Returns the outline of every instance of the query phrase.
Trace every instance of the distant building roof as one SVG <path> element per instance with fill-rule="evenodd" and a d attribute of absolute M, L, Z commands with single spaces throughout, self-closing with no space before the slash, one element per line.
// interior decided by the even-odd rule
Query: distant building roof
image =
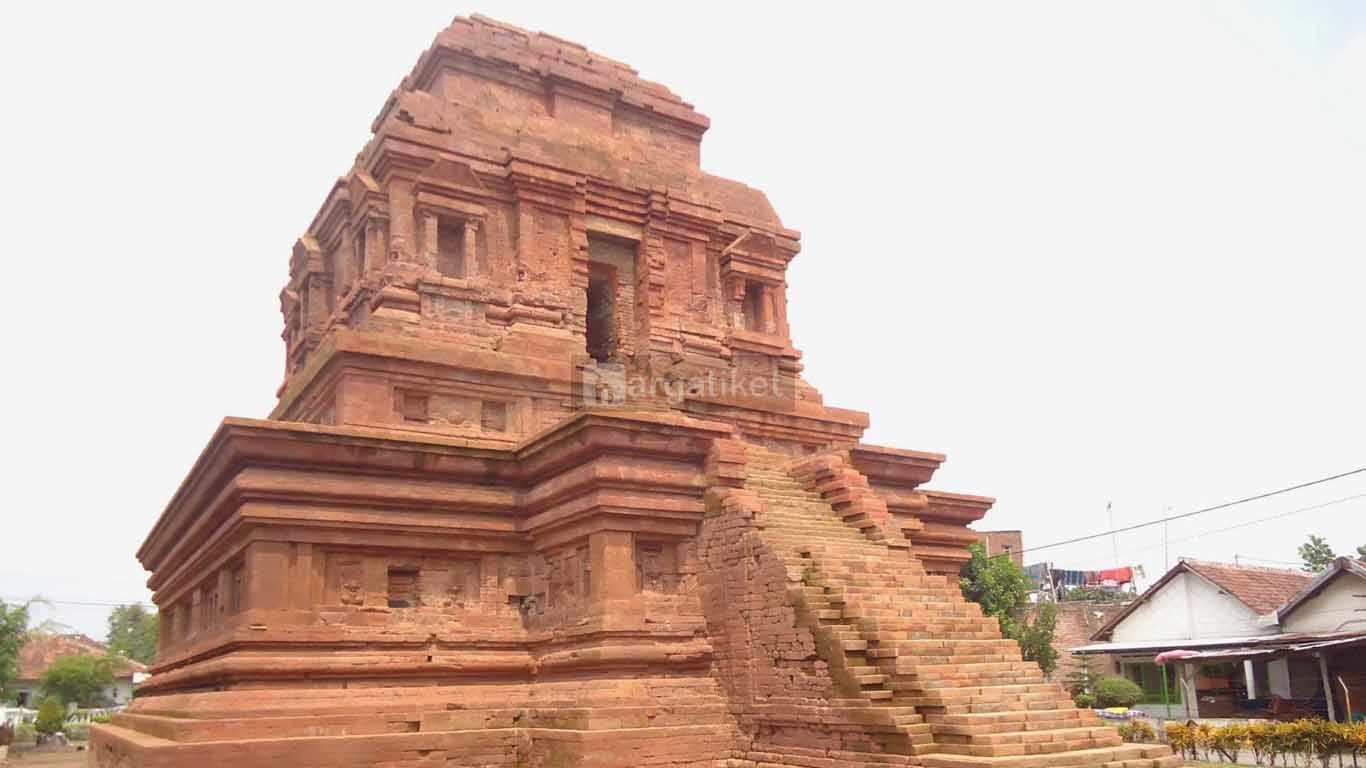
<path fill-rule="evenodd" d="M 1092 641 L 1108 640 L 1116 627 L 1180 573 L 1193 573 L 1210 582 L 1245 605 L 1259 615 L 1271 614 L 1301 592 L 1314 579 L 1313 575 L 1299 571 L 1211 562 L 1183 558 L 1179 563 L 1162 576 L 1137 599 L 1092 636 Z"/>
<path fill-rule="evenodd" d="M 1198 654 L 1184 659 L 1246 658 L 1257 655 L 1294 652 L 1321 648 L 1355 646 L 1366 644 L 1366 633 L 1299 633 L 1244 637 L 1163 640 L 1153 641 L 1095 643 L 1072 649 L 1072 654 L 1158 654 L 1165 651 L 1199 649 Z"/>
<path fill-rule="evenodd" d="M 1332 565 L 1317 576 L 1300 591 L 1287 600 L 1277 611 L 1278 619 L 1282 620 L 1296 610 L 1305 602 L 1319 593 L 1325 587 L 1340 576 L 1345 574 L 1366 580 L 1366 564 L 1346 557 L 1336 558 Z"/>
<path fill-rule="evenodd" d="M 1225 564 L 1194 560 L 1183 560 L 1184 564 L 1242 602 L 1260 615 L 1269 614 L 1297 595 L 1314 579 L 1314 575 L 1303 571 Z"/>
<path fill-rule="evenodd" d="M 107 646 L 82 634 L 61 634 L 32 633 L 19 650 L 17 680 L 39 680 L 50 666 L 61 657 L 85 655 L 104 656 L 109 654 Z M 147 671 L 147 667 L 136 660 L 120 657 L 115 670 L 115 678 L 130 677 Z"/>

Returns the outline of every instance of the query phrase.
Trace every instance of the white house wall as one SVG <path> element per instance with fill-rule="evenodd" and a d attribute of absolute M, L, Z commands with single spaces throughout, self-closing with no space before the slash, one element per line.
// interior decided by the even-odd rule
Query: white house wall
<path fill-rule="evenodd" d="M 1150 596 L 1114 629 L 1111 641 L 1116 643 L 1164 640 L 1188 640 L 1239 637 L 1277 633 L 1275 624 L 1263 623 L 1254 611 L 1232 596 L 1222 592 L 1209 581 L 1187 572 L 1178 574 L 1158 591 Z"/>
<path fill-rule="evenodd" d="M 1326 633 L 1356 631 L 1366 631 L 1366 580 L 1348 572 L 1340 575 L 1313 597 L 1303 603 L 1292 613 L 1285 618 L 1284 631 L 1292 633 Z"/>

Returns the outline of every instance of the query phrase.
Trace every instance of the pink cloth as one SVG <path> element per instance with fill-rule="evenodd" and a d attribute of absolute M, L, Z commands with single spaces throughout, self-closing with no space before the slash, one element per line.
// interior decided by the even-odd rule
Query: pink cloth
<path fill-rule="evenodd" d="M 1099 572 L 1099 578 L 1103 581 L 1109 581 L 1113 580 L 1119 584 L 1125 584 L 1132 583 L 1133 579 L 1133 569 L 1129 567 L 1104 570 Z"/>
<path fill-rule="evenodd" d="M 1199 655 L 1198 652 L 1187 650 L 1173 650 L 1162 653 L 1155 657 L 1154 664 L 1163 665 L 1173 661 L 1177 661 Z"/>

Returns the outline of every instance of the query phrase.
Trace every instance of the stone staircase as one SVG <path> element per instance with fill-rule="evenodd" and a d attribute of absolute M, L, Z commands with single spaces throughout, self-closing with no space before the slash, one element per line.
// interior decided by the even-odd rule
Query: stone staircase
<path fill-rule="evenodd" d="M 1023 661 L 1017 643 L 1001 636 L 997 621 L 983 615 L 979 607 L 963 598 L 956 582 L 926 573 L 893 528 L 881 524 L 877 504 L 859 478 L 826 460 L 793 462 L 792 458 L 749 446 L 744 486 L 763 502 L 755 524 L 789 569 L 802 573 L 804 608 L 814 621 L 818 644 L 836 679 L 870 706 L 886 709 L 906 738 L 907 751 L 929 768 L 1063 768 L 1164 768 L 1182 764 L 1166 747 L 1124 744 L 1114 728 L 1104 725 L 1093 712 L 1077 710 L 1061 686 L 1047 682 L 1035 663 Z"/>

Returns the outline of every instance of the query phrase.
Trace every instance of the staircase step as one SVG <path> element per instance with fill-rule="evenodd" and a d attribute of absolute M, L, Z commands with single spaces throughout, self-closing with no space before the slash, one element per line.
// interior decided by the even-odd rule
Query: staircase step
<path fill-rule="evenodd" d="M 1062 687 L 1046 681 L 1035 663 L 1023 661 L 1018 644 L 1002 637 L 998 623 L 961 595 L 956 579 L 926 573 L 895 529 L 888 530 L 885 505 L 863 476 L 835 460 L 796 458 L 752 447 L 747 451 L 746 486 L 762 503 L 753 520 L 765 543 L 785 561 L 790 579 L 803 584 L 791 594 L 804 603 L 807 626 L 824 638 L 823 653 L 842 654 L 842 659 L 826 661 L 861 688 L 857 698 L 837 700 L 836 705 L 866 711 L 858 721 L 894 727 L 907 738 L 890 751 L 910 755 L 925 768 L 1163 768 L 1181 765 L 1166 748 L 1127 745 L 1092 712 L 1077 710 Z"/>

